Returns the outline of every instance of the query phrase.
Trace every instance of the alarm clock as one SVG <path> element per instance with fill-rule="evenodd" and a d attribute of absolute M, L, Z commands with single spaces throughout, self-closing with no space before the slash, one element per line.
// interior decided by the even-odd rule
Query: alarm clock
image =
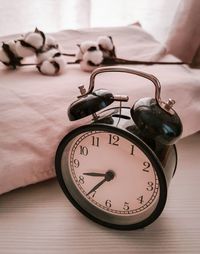
<path fill-rule="evenodd" d="M 57 179 L 65 195 L 80 212 L 92 220 L 104 226 L 122 230 L 131 230 L 145 227 L 157 219 L 165 207 L 169 185 L 177 167 L 177 154 L 175 143 L 182 134 L 182 122 L 173 108 L 175 101 L 170 99 L 167 103 L 160 99 L 161 87 L 159 80 L 153 75 L 129 68 L 119 67 L 102 67 L 93 71 L 90 77 L 89 87 L 87 91 L 84 86 L 79 86 L 80 92 L 77 98 L 68 108 L 68 118 L 73 121 L 88 117 L 88 124 L 82 125 L 74 129 L 63 138 L 56 151 L 55 164 Z M 105 89 L 94 90 L 95 78 L 98 74 L 108 72 L 123 72 L 151 80 L 155 88 L 155 96 L 151 98 L 142 98 L 135 102 L 131 108 L 124 104 L 130 99 L 125 95 L 116 95 Z"/>

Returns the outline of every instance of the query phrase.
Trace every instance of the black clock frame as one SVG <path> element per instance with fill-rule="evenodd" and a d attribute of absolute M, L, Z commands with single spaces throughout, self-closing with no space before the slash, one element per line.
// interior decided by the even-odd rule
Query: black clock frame
<path fill-rule="evenodd" d="M 141 139 L 132 133 L 127 130 L 103 123 L 97 123 L 81 126 L 73 130 L 64 137 L 58 146 L 55 158 L 55 165 L 57 178 L 60 185 L 63 191 L 72 204 L 83 214 L 90 219 L 97 223 L 107 227 L 122 230 L 131 230 L 136 229 L 143 228 L 150 224 L 158 218 L 164 209 L 167 198 L 167 191 L 168 185 L 165 174 L 164 169 L 159 159 L 152 149 Z M 133 224 L 127 225 L 121 225 L 117 224 L 109 223 L 98 218 L 91 214 L 87 211 L 77 202 L 68 189 L 64 181 L 62 173 L 61 164 L 62 155 L 65 148 L 70 141 L 78 135 L 88 131 L 109 131 L 113 133 L 117 134 L 127 139 L 132 142 L 141 149 L 144 153 L 149 159 L 151 161 L 152 165 L 156 172 L 158 177 L 160 190 L 159 200 L 156 207 L 149 217 L 148 217 L 142 221 Z M 175 151 L 176 154 L 176 148 Z"/>

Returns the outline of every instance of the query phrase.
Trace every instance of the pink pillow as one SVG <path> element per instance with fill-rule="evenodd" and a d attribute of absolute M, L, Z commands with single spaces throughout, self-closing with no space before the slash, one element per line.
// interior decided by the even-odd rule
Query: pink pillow
<path fill-rule="evenodd" d="M 200 9 L 200 1 L 196 0 L 181 0 L 179 4 L 177 12 L 170 32 L 167 39 L 166 44 L 169 52 L 178 57 L 182 60 L 191 63 L 196 55 L 200 45 L 200 17 L 199 13 Z"/>

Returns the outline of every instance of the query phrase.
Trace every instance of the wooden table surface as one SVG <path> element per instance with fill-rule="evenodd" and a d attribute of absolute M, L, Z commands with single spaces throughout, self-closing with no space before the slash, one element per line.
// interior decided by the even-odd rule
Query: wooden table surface
<path fill-rule="evenodd" d="M 199 185 L 200 179 L 200 133 L 199 133 L 188 138 L 184 139 L 178 144 L 179 162 L 177 172 L 171 183 L 169 193 L 167 204 L 161 216 L 151 225 L 144 229 L 125 232 L 106 228 L 96 224 L 86 218 L 73 207 L 65 197 L 55 179 L 16 190 L 0 196 L 0 254 L 27 254 L 32 253 L 36 254 L 71 253 L 137 253 L 182 253 L 200 253 L 200 189 Z"/>

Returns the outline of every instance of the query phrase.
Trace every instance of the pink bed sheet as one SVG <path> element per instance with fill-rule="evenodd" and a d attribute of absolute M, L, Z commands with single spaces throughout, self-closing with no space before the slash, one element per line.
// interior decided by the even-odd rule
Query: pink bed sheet
<path fill-rule="evenodd" d="M 16 188 L 41 181 L 55 176 L 54 167 L 54 158 L 56 149 L 59 142 L 63 136 L 76 126 L 84 123 L 87 119 L 76 122 L 70 122 L 67 117 L 67 107 L 76 97 L 78 91 L 77 87 L 81 84 L 88 86 L 89 78 L 90 74 L 80 70 L 79 66 L 73 65 L 69 66 L 63 75 L 54 77 L 43 76 L 31 66 L 22 68 L 15 71 L 7 70 L 1 64 L 0 69 L 0 162 L 0 194 L 7 192 Z M 150 35 L 141 28 L 137 26 L 132 26 L 128 27 L 104 28 L 79 30 L 69 30 L 63 31 L 53 34 L 62 46 L 65 52 L 71 53 L 76 51 L 76 44 L 89 39 L 95 39 L 100 35 L 112 35 L 116 47 L 118 57 L 137 60 L 163 60 L 178 61 L 175 57 L 166 54 L 166 49 Z M 162 86 L 162 98 L 165 100 L 172 98 L 176 100 L 175 109 L 180 116 L 184 126 L 183 137 L 192 134 L 200 129 L 200 79 L 194 76 L 189 68 L 184 66 L 162 66 L 157 65 L 147 66 L 129 66 L 129 67 L 151 73 L 158 77 Z M 132 106 L 134 101 L 142 97 L 154 97 L 154 87 L 144 79 L 126 74 L 121 74 L 113 73 L 102 75 L 97 79 L 96 87 L 109 89 L 115 94 L 125 94 L 129 95 L 130 99 L 127 105 Z M 0 38 L 0 41 L 5 41 L 10 38 L 18 38 L 15 36 Z"/>

